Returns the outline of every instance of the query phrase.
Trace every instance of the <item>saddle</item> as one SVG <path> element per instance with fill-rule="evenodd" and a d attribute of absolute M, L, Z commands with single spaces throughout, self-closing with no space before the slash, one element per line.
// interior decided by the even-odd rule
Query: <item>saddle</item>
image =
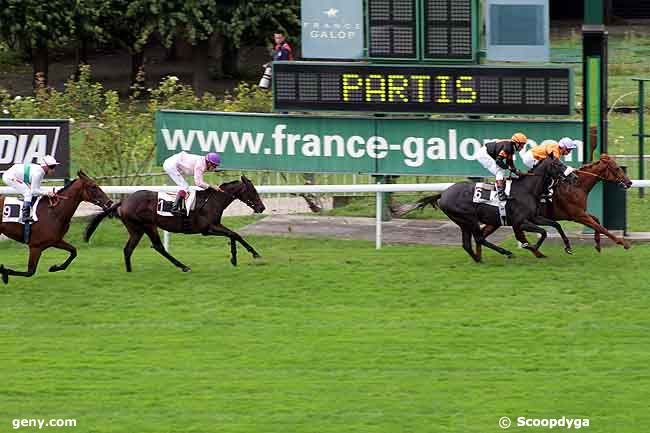
<path fill-rule="evenodd" d="M 496 185 L 492 183 L 484 183 L 480 182 L 475 184 L 473 203 L 482 204 L 495 207 L 498 209 L 502 225 L 507 225 L 507 221 L 506 202 L 498 200 L 498 195 Z M 510 197 L 512 180 L 507 180 L 505 191 L 507 197 Z"/>
<path fill-rule="evenodd" d="M 9 196 L 4 198 L 3 210 L 1 219 L 2 223 L 14 223 L 23 224 L 23 200 L 16 197 Z M 33 204 L 32 207 L 32 216 L 34 223 L 38 221 L 38 211 L 37 213 L 38 206 L 43 197 L 44 196 L 39 196 Z"/>
<path fill-rule="evenodd" d="M 171 193 L 162 192 L 158 192 L 157 199 L 157 214 L 161 216 L 168 217 L 172 217 L 176 216 L 171 212 L 176 196 L 175 194 Z M 196 191 L 190 191 L 185 201 L 185 208 L 188 217 L 191 211 L 195 210 L 196 200 Z"/>

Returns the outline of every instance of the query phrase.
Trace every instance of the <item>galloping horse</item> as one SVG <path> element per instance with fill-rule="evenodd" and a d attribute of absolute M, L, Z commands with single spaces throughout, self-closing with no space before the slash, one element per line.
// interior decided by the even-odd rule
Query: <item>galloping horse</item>
<path fill-rule="evenodd" d="M 236 242 L 242 244 L 256 259 L 261 256 L 240 235 L 222 225 L 221 220 L 224 210 L 236 199 L 241 200 L 257 213 L 263 213 L 265 207 L 251 181 L 242 175 L 241 181 L 234 181 L 220 185 L 221 192 L 211 188 L 197 192 L 195 202 L 197 207 L 187 217 L 179 216 L 162 216 L 157 214 L 157 192 L 143 190 L 138 191 L 93 218 L 86 229 L 85 240 L 88 242 L 101 221 L 108 216 L 118 216 L 127 229 L 130 236 L 124 248 L 124 256 L 127 273 L 132 271 L 131 256 L 143 235 L 147 234 L 155 250 L 184 272 L 191 270 L 167 252 L 162 244 L 157 228 L 159 227 L 169 232 L 178 233 L 210 235 L 228 237 L 231 242 L 231 264 L 237 266 L 237 251 Z"/>
<path fill-rule="evenodd" d="M 597 217 L 587 212 L 587 199 L 590 192 L 600 180 L 614 182 L 627 189 L 631 187 L 632 183 L 623 170 L 614 160 L 604 153 L 598 161 L 583 166 L 574 172 L 578 175 L 578 181 L 573 185 L 563 183 L 557 188 L 553 197 L 553 205 L 543 207 L 541 215 L 556 221 L 566 220 L 580 223 L 594 230 L 595 249 L 601 252 L 601 234 L 605 235 L 618 244 L 629 250 L 630 246 L 625 240 L 618 238 L 601 225 Z M 559 231 L 566 245 L 568 240 L 562 231 Z"/>
<path fill-rule="evenodd" d="M 471 182 L 461 182 L 453 185 L 442 193 L 420 199 L 415 206 L 407 206 L 399 213 L 404 214 L 416 209 L 421 209 L 428 205 L 439 208 L 454 222 L 461 228 L 463 248 L 476 262 L 480 262 L 482 255 L 481 246 L 485 246 L 508 257 L 513 257 L 513 253 L 486 240 L 501 224 L 499 212 L 496 207 L 485 204 L 478 204 L 473 202 L 475 183 Z M 537 224 L 557 226 L 554 221 L 538 216 L 538 204 L 541 197 L 550 181 L 564 178 L 564 173 L 567 167 L 560 161 L 551 157 L 542 161 L 527 174 L 513 181 L 511 188 L 511 198 L 506 205 L 507 212 L 512 226 L 516 234 L 526 231 L 535 232 L 541 235 L 536 245 L 530 246 L 524 238 L 524 248 L 531 250 L 539 257 L 545 257 L 538 251 L 547 236 L 546 231 Z M 472 248 L 472 236 L 477 244 L 476 253 Z M 483 231 L 480 226 L 480 222 L 486 224 Z"/>
<path fill-rule="evenodd" d="M 33 223 L 29 245 L 29 258 L 27 272 L 21 272 L 6 268 L 0 264 L 0 272 L 3 283 L 7 284 L 10 275 L 14 276 L 31 277 L 35 272 L 43 250 L 52 247 L 70 252 L 69 257 L 60 265 L 51 266 L 49 272 L 55 272 L 65 270 L 75 258 L 77 254 L 76 248 L 63 239 L 70 226 L 70 222 L 81 201 L 91 202 L 105 209 L 111 208 L 112 202 L 96 183 L 96 182 L 81 171 L 78 171 L 78 178 L 62 189 L 58 191 L 57 196 L 49 204 L 46 198 L 42 199 L 35 211 L 39 221 Z M 18 242 L 24 243 L 23 236 L 23 225 L 19 223 L 0 223 L 0 233 Z M 4 208 L 4 197 L 0 197 L 0 207 Z"/>

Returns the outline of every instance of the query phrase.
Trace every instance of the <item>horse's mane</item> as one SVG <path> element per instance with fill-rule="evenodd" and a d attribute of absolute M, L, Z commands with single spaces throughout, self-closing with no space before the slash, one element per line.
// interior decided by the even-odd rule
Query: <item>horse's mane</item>
<path fill-rule="evenodd" d="M 58 193 L 62 193 L 64 192 L 74 184 L 78 179 L 74 179 L 58 191 Z"/>
<path fill-rule="evenodd" d="M 598 164 L 602 162 L 607 162 L 611 161 L 611 158 L 606 154 L 601 154 L 600 159 L 591 163 L 581 166 L 580 169 L 585 170 L 583 169 L 588 169 L 592 168 Z"/>
<path fill-rule="evenodd" d="M 242 182 L 239 180 L 235 180 L 233 181 L 227 182 L 220 184 L 220 188 L 226 187 L 229 186 L 240 183 Z"/>

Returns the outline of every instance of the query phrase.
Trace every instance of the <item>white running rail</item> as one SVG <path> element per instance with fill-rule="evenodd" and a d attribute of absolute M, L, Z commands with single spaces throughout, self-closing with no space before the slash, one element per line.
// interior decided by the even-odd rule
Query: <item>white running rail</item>
<path fill-rule="evenodd" d="M 376 193 L 376 249 L 380 249 L 382 244 L 382 225 L 383 193 L 392 192 L 441 192 L 450 187 L 453 183 L 424 183 L 420 184 L 368 184 L 346 185 L 273 185 L 255 187 L 260 194 L 291 194 L 314 193 Z M 174 186 L 106 186 L 101 189 L 108 194 L 130 194 L 140 190 L 148 190 L 158 192 L 175 192 L 179 189 Z M 632 188 L 650 188 L 650 180 L 634 180 Z M 16 191 L 8 187 L 0 187 L 0 195 L 14 195 Z M 169 248 L 169 234 L 164 232 L 165 247 Z"/>

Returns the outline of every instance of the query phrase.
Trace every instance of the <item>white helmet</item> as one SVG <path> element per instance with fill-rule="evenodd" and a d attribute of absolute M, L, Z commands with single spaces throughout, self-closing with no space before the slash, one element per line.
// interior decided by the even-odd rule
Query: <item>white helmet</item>
<path fill-rule="evenodd" d="M 568 137 L 564 137 L 558 142 L 559 146 L 564 148 L 568 150 L 572 150 L 577 148 L 577 143 L 572 139 Z"/>
<path fill-rule="evenodd" d="M 54 166 L 59 165 L 59 164 L 53 156 L 49 155 L 46 155 L 41 158 L 41 162 L 40 165 L 43 166 Z"/>

